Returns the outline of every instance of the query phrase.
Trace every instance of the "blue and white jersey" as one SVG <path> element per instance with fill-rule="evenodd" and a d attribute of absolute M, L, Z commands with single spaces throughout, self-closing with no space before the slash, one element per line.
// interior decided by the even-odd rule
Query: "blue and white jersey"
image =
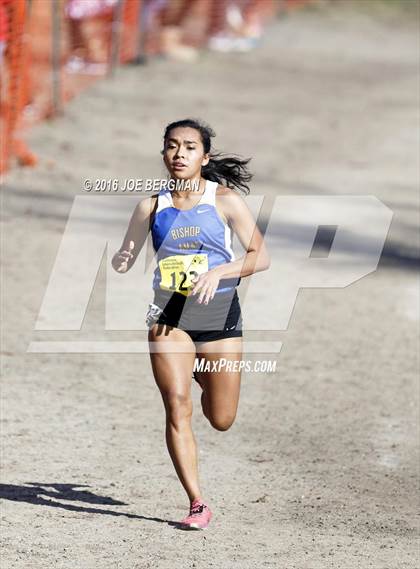
<path fill-rule="evenodd" d="M 188 210 L 181 210 L 173 206 L 172 192 L 168 187 L 164 187 L 159 193 L 157 198 L 158 202 L 151 228 L 153 244 L 158 265 L 154 273 L 153 288 L 179 292 L 188 297 L 192 287 L 191 278 L 209 270 L 219 265 L 228 263 L 234 260 L 234 254 L 232 248 L 233 231 L 222 219 L 216 210 L 216 190 L 218 186 L 217 182 L 206 180 L 204 192 L 196 205 Z M 240 281 L 239 277 L 220 280 L 217 293 L 232 290 Z"/>

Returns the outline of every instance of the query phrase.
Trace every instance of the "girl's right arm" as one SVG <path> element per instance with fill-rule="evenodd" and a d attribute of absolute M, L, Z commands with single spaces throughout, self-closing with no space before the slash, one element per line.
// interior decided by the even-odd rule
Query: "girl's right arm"
<path fill-rule="evenodd" d="M 138 203 L 131 217 L 128 228 L 121 247 L 114 255 L 111 263 L 113 267 L 117 272 L 124 273 L 128 271 L 134 263 L 146 240 L 150 227 L 150 222 L 156 198 L 150 197 L 144 199 Z"/>

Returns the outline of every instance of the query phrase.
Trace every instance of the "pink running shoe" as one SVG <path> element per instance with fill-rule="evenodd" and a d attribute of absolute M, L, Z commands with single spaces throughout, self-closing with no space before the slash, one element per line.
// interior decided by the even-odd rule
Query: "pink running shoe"
<path fill-rule="evenodd" d="M 197 499 L 192 502 L 189 515 L 179 523 L 186 528 L 194 529 L 203 530 L 207 528 L 212 517 L 212 513 L 207 505 L 201 499 Z"/>

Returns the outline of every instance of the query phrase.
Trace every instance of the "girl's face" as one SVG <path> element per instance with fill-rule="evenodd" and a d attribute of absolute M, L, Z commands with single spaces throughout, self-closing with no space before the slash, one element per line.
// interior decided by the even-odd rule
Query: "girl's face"
<path fill-rule="evenodd" d="M 209 163 L 209 154 L 205 154 L 199 130 L 189 127 L 178 127 L 173 129 L 169 132 L 162 152 L 164 162 L 172 178 L 181 179 L 188 179 L 196 177 L 201 174 L 201 168 Z"/>

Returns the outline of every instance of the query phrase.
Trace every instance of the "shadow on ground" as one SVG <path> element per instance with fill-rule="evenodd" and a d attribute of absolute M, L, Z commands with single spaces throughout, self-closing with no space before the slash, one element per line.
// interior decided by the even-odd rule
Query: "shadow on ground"
<path fill-rule="evenodd" d="M 75 488 L 87 487 L 87 485 L 68 484 L 60 483 L 44 483 L 28 482 L 27 485 L 0 484 L 0 499 L 20 502 L 24 502 L 36 505 L 53 507 L 76 512 L 80 512 L 109 515 L 110 516 L 122 516 L 131 519 L 137 519 L 165 523 L 180 529 L 177 522 L 161 518 L 144 516 L 100 508 L 86 507 L 60 502 L 57 500 L 75 501 L 98 505 L 124 506 L 128 504 L 107 496 L 101 496 L 93 493 L 87 490 L 79 490 Z"/>

